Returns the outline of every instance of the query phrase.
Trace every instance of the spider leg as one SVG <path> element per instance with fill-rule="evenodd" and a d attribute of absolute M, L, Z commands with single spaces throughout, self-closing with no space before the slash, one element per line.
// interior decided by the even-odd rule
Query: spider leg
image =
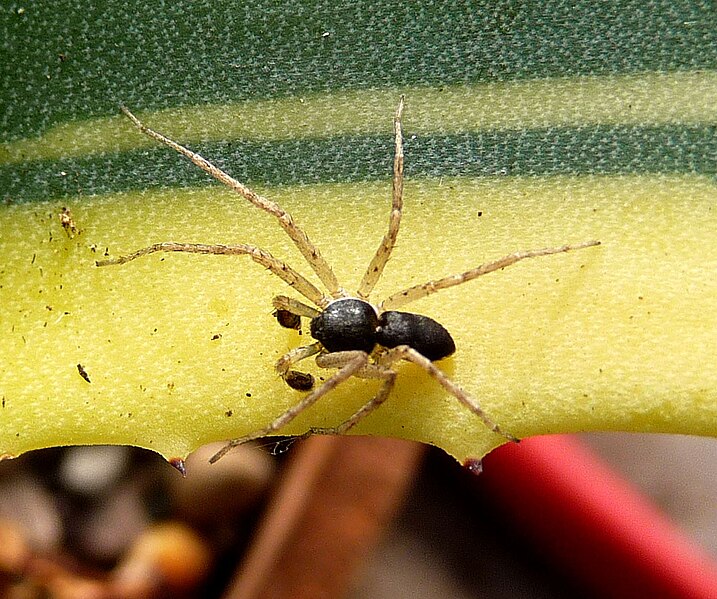
<path fill-rule="evenodd" d="M 382 379 L 384 382 L 376 395 L 346 420 L 337 426 L 320 428 L 312 427 L 307 434 L 339 435 L 343 434 L 380 406 L 387 398 L 395 383 L 396 372 L 379 364 L 367 362 L 363 368 L 353 374 L 359 378 Z M 316 361 L 319 366 L 325 368 L 339 368 L 351 361 L 352 357 L 356 352 L 350 351 L 323 354 L 317 357 Z"/>
<path fill-rule="evenodd" d="M 492 262 L 486 263 L 468 271 L 417 285 L 392 295 L 379 304 L 379 311 L 394 310 L 399 307 L 445 289 L 462 284 L 486 274 L 505 268 L 525 259 L 567 252 L 600 245 L 601 241 L 589 241 L 584 243 L 572 245 L 565 245 L 558 247 L 517 252 L 510 254 Z"/>
<path fill-rule="evenodd" d="M 478 401 L 453 382 L 445 373 L 434 365 L 430 360 L 414 349 L 406 345 L 401 345 L 387 351 L 381 358 L 379 363 L 387 369 L 397 361 L 402 360 L 411 362 L 421 367 L 452 395 L 482 420 L 485 425 L 492 431 L 501 435 L 512 442 L 519 442 L 518 438 L 502 430 L 481 408 Z"/>
<path fill-rule="evenodd" d="M 401 120 L 405 97 L 401 96 L 399 102 L 394 119 L 395 151 L 393 169 L 392 194 L 392 206 L 390 214 L 388 230 L 381 242 L 364 275 L 358 289 L 357 294 L 359 298 L 367 299 L 373 290 L 383 271 L 390 257 L 398 235 L 401 221 L 403 204 L 403 181 L 404 159 Z"/>
<path fill-rule="evenodd" d="M 301 317 L 313 318 L 319 315 L 320 311 L 315 309 L 287 296 L 279 295 L 273 298 L 272 303 L 274 308 L 278 310 L 284 310 Z"/>
<path fill-rule="evenodd" d="M 288 409 L 264 428 L 245 436 L 230 441 L 210 459 L 210 463 L 214 463 L 235 447 L 246 442 L 269 435 L 278 431 L 339 385 L 353 376 L 367 365 L 369 357 L 365 352 L 357 351 L 355 352 L 344 352 L 353 354 L 348 362 L 338 371 L 329 378 L 319 387 L 307 395 L 298 403 Z"/>
<path fill-rule="evenodd" d="M 307 358 L 320 352 L 322 348 L 321 342 L 316 342 L 309 345 L 295 348 L 289 351 L 278 360 L 275 365 L 275 370 L 279 375 L 284 376 L 293 365 Z"/>
<path fill-rule="evenodd" d="M 114 259 L 96 261 L 96 266 L 120 265 L 149 254 L 157 252 L 184 252 L 204 254 L 229 255 L 247 255 L 253 260 L 266 268 L 315 304 L 322 307 L 328 305 L 330 298 L 325 296 L 310 282 L 292 268 L 266 251 L 254 246 L 242 244 L 236 245 L 215 245 L 165 242 L 155 244 L 138 250 L 130 254 Z"/>
<path fill-rule="evenodd" d="M 342 423 L 335 427 L 318 428 L 313 427 L 309 430 L 310 434 L 340 435 L 345 433 L 378 408 L 385 402 L 394 386 L 397 373 L 389 369 L 381 369 L 377 368 L 377 372 L 384 381 L 377 394 L 352 415 Z"/>
<path fill-rule="evenodd" d="M 308 391 L 313 387 L 314 379 L 313 375 L 290 370 L 294 365 L 303 360 L 318 353 L 322 350 L 322 345 L 318 341 L 312 344 L 295 348 L 284 354 L 275 364 L 275 370 L 292 389 Z"/>
<path fill-rule="evenodd" d="M 331 267 L 305 233 L 294 221 L 293 217 L 278 204 L 258 194 L 226 173 L 198 154 L 146 126 L 133 114 L 126 107 L 120 106 L 121 110 L 142 133 L 168 146 L 188 158 L 197 166 L 243 197 L 255 206 L 277 218 L 280 225 L 292 240 L 316 274 L 334 298 L 347 296 L 346 292 L 340 287 Z"/>
<path fill-rule="evenodd" d="M 341 351 L 326 353 L 317 356 L 316 361 L 317 365 L 322 368 L 333 369 L 342 368 L 353 360 L 356 355 L 364 354 L 365 352 L 358 350 L 350 350 L 346 351 Z M 383 373 L 384 368 L 367 360 L 363 368 L 357 371 L 354 375 L 360 378 L 371 379 L 377 379 L 384 378 Z"/>

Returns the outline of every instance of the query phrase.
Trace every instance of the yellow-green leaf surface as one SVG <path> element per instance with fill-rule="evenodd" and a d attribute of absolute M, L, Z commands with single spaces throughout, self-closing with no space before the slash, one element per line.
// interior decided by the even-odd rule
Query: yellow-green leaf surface
<path fill-rule="evenodd" d="M 466 7 L 449 3 L 302 3 L 299 8 L 225 2 L 125 3 L 119 9 L 69 1 L 3 7 L 0 173 L 0 454 L 9 455 L 52 445 L 110 443 L 139 445 L 173 458 L 206 443 L 256 431 L 303 396 L 278 379 L 272 366 L 281 355 L 311 338 L 279 327 L 271 313 L 274 294 L 299 295 L 248 258 L 159 253 L 121 266 L 95 268 L 95 259 L 118 256 L 155 242 L 248 243 L 264 248 L 316 281 L 307 264 L 274 219 L 218 185 L 180 156 L 143 136 L 117 110 L 124 102 L 149 125 L 187 144 L 290 211 L 331 263 L 343 286 L 355 289 L 388 224 L 392 160 L 391 119 L 400 94 L 405 94 L 406 209 L 396 250 L 372 298 L 377 300 L 415 284 L 462 271 L 514 251 L 600 239 L 602 246 L 531 260 L 415 302 L 409 308 L 437 319 L 452 332 L 459 350 L 438 366 L 476 398 L 495 421 L 516 436 L 583 430 L 623 430 L 717 435 L 717 30 L 714 8 L 705 3 L 657 2 L 647 14 L 631 3 L 547 2 L 538 9 L 501 3 Z M 354 432 L 404 437 L 439 445 L 459 459 L 482 455 L 501 440 L 416 366 L 403 364 L 391 399 Z M 285 429 L 287 434 L 340 423 L 377 391 L 376 381 L 350 380 Z M 60 224 L 66 207 L 78 232 Z M 308 363 L 315 376 L 330 376 Z"/>

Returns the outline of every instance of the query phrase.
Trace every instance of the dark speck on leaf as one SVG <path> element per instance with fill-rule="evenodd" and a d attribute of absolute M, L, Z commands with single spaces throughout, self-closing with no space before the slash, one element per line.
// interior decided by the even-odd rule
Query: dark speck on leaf
<path fill-rule="evenodd" d="M 78 363 L 77 366 L 77 370 L 80 375 L 87 383 L 91 383 L 91 381 L 87 372 L 83 366 L 82 364 Z"/>

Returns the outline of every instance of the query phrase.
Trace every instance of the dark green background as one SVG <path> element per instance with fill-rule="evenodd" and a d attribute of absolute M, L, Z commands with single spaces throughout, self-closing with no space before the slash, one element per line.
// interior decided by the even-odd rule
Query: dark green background
<path fill-rule="evenodd" d="M 0 129 L 3 142 L 33 136 L 62 121 L 117 114 L 120 102 L 139 110 L 353 88 L 394 87 L 411 84 L 440 85 L 562 76 L 617 74 L 717 68 L 717 9 L 712 1 L 675 0 L 599 2 L 554 0 L 546 2 L 327 2 L 131 1 L 116 3 L 47 0 L 3 5 L 0 19 Z M 717 168 L 717 133 L 715 126 L 673 127 L 589 127 L 417 138 L 407 145 L 409 174 L 451 175 L 649 172 L 693 172 L 714 174 Z M 260 144 L 226 143 L 202 148 L 243 180 L 276 184 L 383 177 L 390 172 L 390 139 L 360 137 Z M 164 150 L 6 166 L 0 168 L 1 199 L 9 201 L 155 185 L 196 184 L 205 180 Z M 340 161 L 332 156 L 332 147 L 341 142 Z"/>

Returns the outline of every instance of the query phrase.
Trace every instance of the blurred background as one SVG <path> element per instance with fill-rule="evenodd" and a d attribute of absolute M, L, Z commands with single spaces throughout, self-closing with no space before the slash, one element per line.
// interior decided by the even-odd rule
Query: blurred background
<path fill-rule="evenodd" d="M 205 462 L 217 445 L 202 448 L 186 462 L 186 479 L 175 468 L 151 452 L 125 447 L 75 447 L 37 451 L 0 464 L 0 567 L 3 597 L 65 597 L 69 598 L 254 597 L 284 596 L 280 590 L 299 583 L 300 596 L 363 598 L 538 598 L 628 596 L 618 587 L 613 595 L 606 595 L 566 562 L 561 562 L 501 500 L 484 478 L 512 476 L 489 456 L 483 463 L 488 472 L 476 476 L 439 450 L 399 441 L 393 456 L 404 471 L 385 479 L 382 489 L 370 484 L 360 468 L 345 467 L 343 474 L 321 472 L 322 457 L 298 442 L 284 440 L 242 447 L 212 467 Z M 581 435 L 579 440 L 661 509 L 705 555 L 717 558 L 717 445 L 713 439 L 612 433 Z M 313 479 L 322 476 L 328 485 L 341 485 L 349 500 L 333 500 L 341 524 L 326 526 L 327 490 Z M 316 587 L 309 590 L 285 560 L 295 551 L 305 553 L 298 561 L 307 572 L 314 567 L 336 573 L 332 578 L 314 574 Z M 362 444 L 376 440 L 329 438 L 329 442 L 353 445 L 352 460 L 373 459 Z M 301 531 L 329 531 L 313 552 Z M 529 519 L 534 496 L 519 497 Z M 563 533 L 559 519 L 553 525 L 556 537 Z M 259 572 L 258 580 L 246 587 L 246 579 Z M 265 555 L 256 566 L 257 544 Z M 321 515 L 300 504 L 315 503 Z M 381 460 L 393 462 L 382 447 Z M 626 562 L 624 576 L 634 575 Z"/>

